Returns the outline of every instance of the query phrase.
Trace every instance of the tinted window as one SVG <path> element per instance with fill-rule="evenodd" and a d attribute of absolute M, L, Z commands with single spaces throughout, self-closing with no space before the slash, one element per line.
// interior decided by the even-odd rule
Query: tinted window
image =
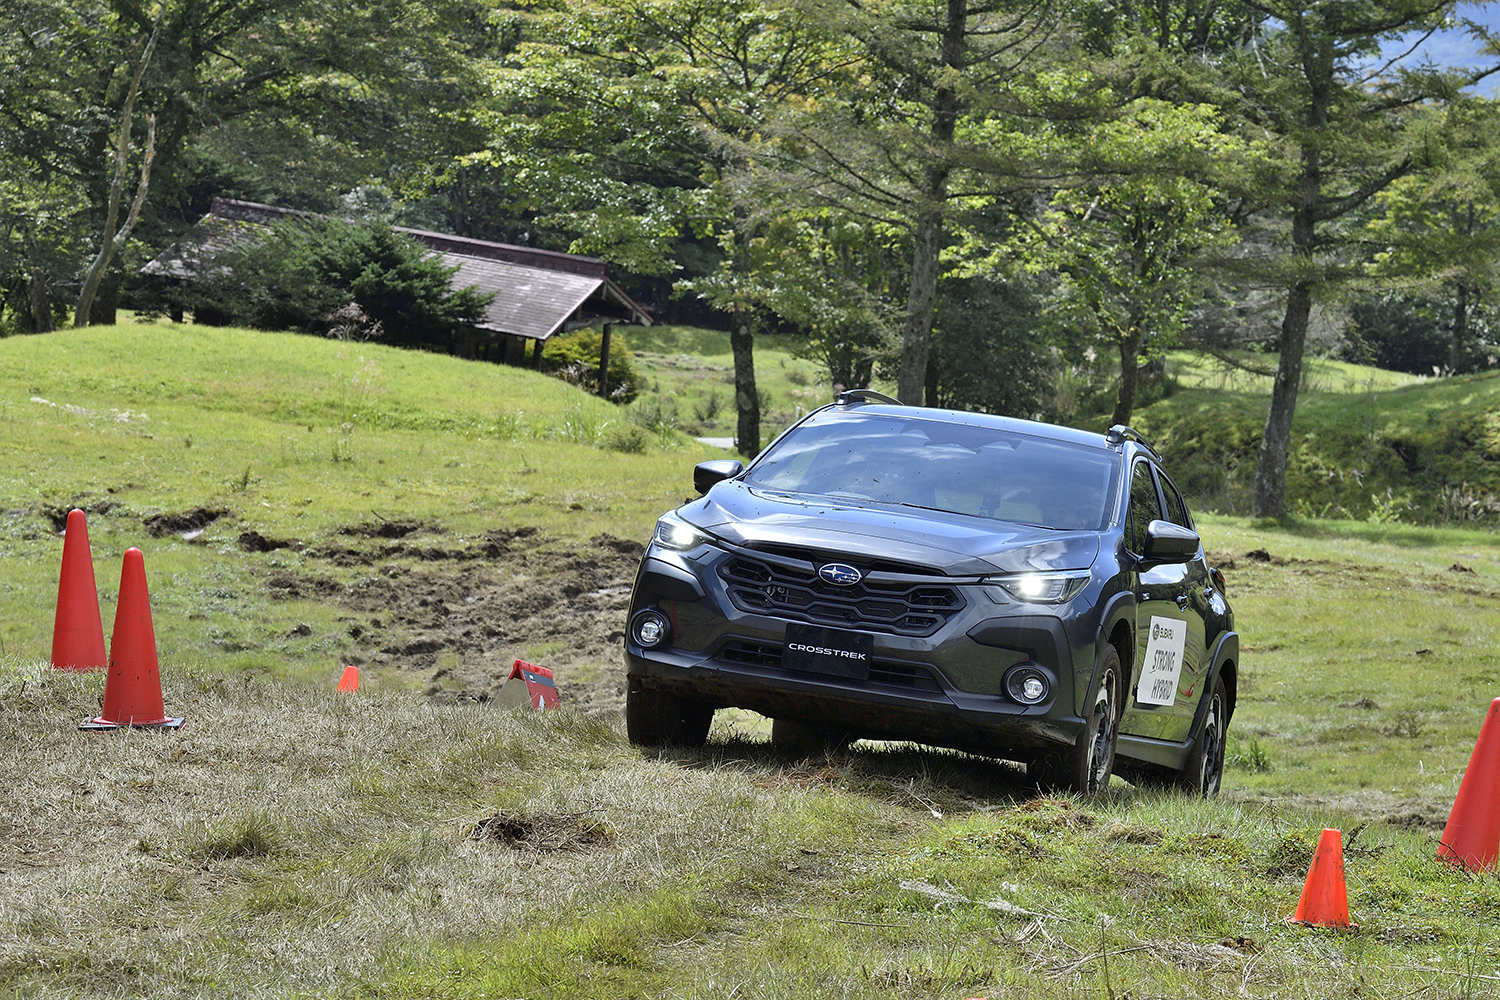
<path fill-rule="evenodd" d="M 1143 551 L 1149 521 L 1161 518 L 1160 506 L 1149 463 L 1141 462 L 1136 464 L 1131 484 L 1129 515 L 1126 528 L 1126 544 L 1131 551 L 1139 553 Z"/>
<path fill-rule="evenodd" d="M 1185 505 L 1175 487 L 1167 477 L 1158 470 L 1158 476 L 1165 500 L 1168 519 L 1174 524 L 1190 529 L 1193 527 Z"/>
<path fill-rule="evenodd" d="M 757 462 L 744 481 L 757 488 L 838 497 L 849 501 L 897 504 L 1063 529 L 1100 529 L 1110 512 L 1108 506 L 1114 492 L 1116 457 L 1107 451 L 974 424 L 880 414 L 840 415 L 808 421 L 785 436 Z"/>

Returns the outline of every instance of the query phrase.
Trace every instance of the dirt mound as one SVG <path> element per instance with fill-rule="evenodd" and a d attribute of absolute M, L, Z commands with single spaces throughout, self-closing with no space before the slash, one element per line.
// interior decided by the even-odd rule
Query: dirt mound
<path fill-rule="evenodd" d="M 238 537 L 237 544 L 243 551 L 263 553 L 286 548 L 299 548 L 301 543 L 295 539 L 287 540 L 272 539 L 262 535 L 253 530 L 241 533 Z"/>
<path fill-rule="evenodd" d="M 614 831 L 603 821 L 591 818 L 585 813 L 564 815 L 550 814 L 531 816 L 522 814 L 501 812 L 481 820 L 469 833 L 468 839 L 479 841 L 497 841 L 511 849 L 541 852 L 581 851 L 612 847 L 615 841 Z"/>
<path fill-rule="evenodd" d="M 151 515 L 143 519 L 143 525 L 150 537 L 159 538 L 201 529 L 224 517 L 230 516 L 231 512 L 224 509 L 198 507 L 186 512 Z"/>

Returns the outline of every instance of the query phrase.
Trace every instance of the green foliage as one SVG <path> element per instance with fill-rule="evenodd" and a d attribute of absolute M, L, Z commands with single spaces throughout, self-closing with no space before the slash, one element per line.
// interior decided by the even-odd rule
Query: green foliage
<path fill-rule="evenodd" d="M 597 393 L 602 344 L 602 331 L 585 328 L 571 333 L 554 336 L 546 340 L 542 360 L 542 370 L 552 373 L 572 384 Z M 639 393 L 639 380 L 628 343 L 624 334 L 615 329 L 611 335 L 608 379 L 610 401 L 628 405 Z"/>
<path fill-rule="evenodd" d="M 1037 294 L 1022 281 L 1004 282 L 985 278 L 951 279 L 940 285 L 934 339 L 938 376 L 938 406 L 1032 418 L 1042 408 L 1049 366 L 1038 349 L 1040 323 Z"/>
<path fill-rule="evenodd" d="M 1435 312 L 1443 304 L 1433 300 L 1411 296 L 1383 295 L 1360 300 L 1350 307 L 1350 324 L 1346 334 L 1347 343 L 1339 355 L 1345 360 L 1366 364 L 1385 369 L 1433 376 L 1449 366 L 1452 335 L 1444 319 Z M 1472 366 L 1485 367 L 1483 352 L 1485 346 L 1482 341 L 1469 344 L 1467 354 L 1481 356 L 1464 358 Z"/>

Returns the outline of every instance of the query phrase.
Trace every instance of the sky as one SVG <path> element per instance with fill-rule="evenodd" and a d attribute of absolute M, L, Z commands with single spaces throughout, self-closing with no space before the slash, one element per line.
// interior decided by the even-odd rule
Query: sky
<path fill-rule="evenodd" d="M 1460 67 L 1477 65 L 1485 61 L 1480 56 L 1482 43 L 1460 31 L 1439 32 L 1424 43 L 1409 59 L 1418 60 L 1427 55 L 1439 64 Z M 1458 8 L 1459 16 L 1473 20 L 1500 34 L 1500 4 L 1485 4 L 1463 3 Z M 1384 52 L 1388 59 L 1399 54 L 1412 43 L 1408 41 L 1405 45 L 1394 42 L 1386 44 Z M 1493 96 L 1500 84 L 1487 81 L 1482 89 Z"/>

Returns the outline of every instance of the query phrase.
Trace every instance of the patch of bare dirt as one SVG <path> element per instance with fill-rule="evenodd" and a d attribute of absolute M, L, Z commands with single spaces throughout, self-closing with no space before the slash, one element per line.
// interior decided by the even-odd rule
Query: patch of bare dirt
<path fill-rule="evenodd" d="M 39 514 L 48 521 L 54 532 L 60 534 L 66 530 L 68 514 L 74 509 L 82 509 L 87 516 L 105 515 L 121 506 L 108 498 L 95 500 L 84 497 L 71 504 L 46 506 L 38 509 Z M 15 513 L 25 513 L 23 510 Z"/>
<path fill-rule="evenodd" d="M 161 538 L 174 534 L 180 534 L 201 529 L 231 514 L 227 509 L 198 507 L 188 511 L 176 513 L 164 513 L 145 517 L 142 522 L 148 534 L 154 538 Z"/>
<path fill-rule="evenodd" d="M 479 841 L 496 841 L 514 850 L 524 850 L 547 853 L 603 849 L 615 845 L 615 833 L 609 825 L 586 814 L 547 814 L 532 816 L 516 813 L 500 812 L 482 820 L 469 832 L 468 839 Z"/>
<path fill-rule="evenodd" d="M 328 600 L 352 612 L 345 631 L 351 643 L 345 662 L 428 673 L 428 694 L 444 702 L 488 702 L 496 696 L 519 657 L 552 669 L 562 704 L 588 711 L 621 711 L 624 697 L 623 642 L 629 595 L 643 546 L 635 541 L 602 534 L 580 545 L 551 545 L 534 527 L 495 532 L 443 546 L 421 546 L 404 539 L 390 544 L 374 525 L 340 533 L 364 543 L 327 545 L 307 551 L 340 566 L 380 566 L 378 574 L 353 588 L 327 578 L 279 571 L 265 581 L 276 597 Z"/>
<path fill-rule="evenodd" d="M 241 533 L 238 537 L 237 544 L 243 551 L 263 553 L 286 548 L 299 549 L 301 544 L 297 539 L 273 539 L 262 535 L 258 532 L 252 530 Z"/>

